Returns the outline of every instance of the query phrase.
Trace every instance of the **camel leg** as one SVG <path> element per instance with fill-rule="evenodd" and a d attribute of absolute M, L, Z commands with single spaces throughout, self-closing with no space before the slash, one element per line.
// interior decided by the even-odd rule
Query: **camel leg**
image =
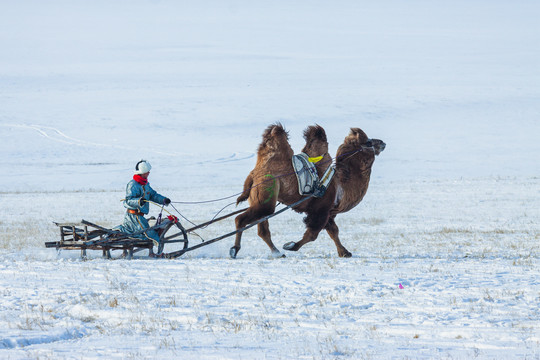
<path fill-rule="evenodd" d="M 236 217 L 235 222 L 237 230 L 242 228 L 266 216 L 274 213 L 277 201 L 277 197 L 279 193 L 279 182 L 276 182 L 275 178 L 269 175 L 268 183 L 263 186 L 252 188 L 249 198 L 250 207 L 243 213 Z M 259 225 L 259 235 L 268 245 L 272 251 L 273 255 L 280 252 L 277 250 L 271 240 L 270 233 L 267 220 Z M 230 254 L 231 258 L 235 258 L 241 247 L 242 231 L 236 234 L 235 246 L 230 249 Z"/>
<path fill-rule="evenodd" d="M 325 226 L 328 220 L 329 212 L 321 213 L 316 212 L 308 214 L 304 221 L 307 227 L 302 239 L 298 242 L 290 242 L 283 245 L 283 249 L 291 251 L 297 251 L 303 246 L 309 242 L 316 240 L 320 232 Z"/>
<path fill-rule="evenodd" d="M 321 230 L 317 231 L 309 228 L 305 231 L 303 238 L 298 242 L 290 242 L 283 245 L 283 249 L 290 251 L 297 251 L 303 246 L 309 242 L 316 240 L 317 237 Z"/>
<path fill-rule="evenodd" d="M 276 248 L 271 239 L 271 234 L 269 229 L 269 225 L 268 221 L 265 221 L 259 224 L 258 225 L 258 233 L 259 237 L 261 237 L 269 247 L 271 249 L 272 255 L 275 258 L 286 257 Z"/>
<path fill-rule="evenodd" d="M 335 243 L 338 253 L 339 257 L 343 257 L 347 258 L 352 256 L 352 255 L 341 243 L 339 237 L 339 229 L 334 220 L 334 217 L 331 217 L 328 221 L 325 228 L 327 232 L 331 238 Z"/>
<path fill-rule="evenodd" d="M 236 217 L 235 222 L 237 230 L 242 228 L 260 219 L 265 216 L 273 213 L 273 209 L 270 207 L 265 208 L 256 210 L 254 207 L 251 207 L 243 213 Z M 238 253 L 241 248 L 241 240 L 243 231 L 236 234 L 235 245 L 231 248 L 229 253 L 231 258 L 235 259 Z M 272 250 L 273 245 L 270 239 L 270 233 L 267 228 L 268 237 L 268 241 L 261 235 L 261 231 L 259 227 L 259 234 L 263 239 L 269 246 Z M 265 234 L 263 229 L 263 234 Z"/>
<path fill-rule="evenodd" d="M 249 223 L 251 218 L 252 218 L 252 209 L 250 208 L 235 218 L 236 229 L 239 230 L 238 229 L 242 228 Z M 235 245 L 231 248 L 229 253 L 231 258 L 236 258 L 238 252 L 240 251 L 241 247 L 241 240 L 243 232 L 240 232 L 236 234 L 235 243 Z"/>

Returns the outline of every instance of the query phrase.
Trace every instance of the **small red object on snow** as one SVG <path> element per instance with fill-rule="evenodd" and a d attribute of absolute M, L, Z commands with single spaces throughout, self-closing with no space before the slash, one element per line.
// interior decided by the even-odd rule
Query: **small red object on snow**
<path fill-rule="evenodd" d="M 173 215 L 170 215 L 166 217 L 171 221 L 171 222 L 176 223 L 178 222 L 178 218 L 177 217 Z"/>
<path fill-rule="evenodd" d="M 404 289 L 403 285 L 400 283 L 399 285 L 399 289 Z"/>

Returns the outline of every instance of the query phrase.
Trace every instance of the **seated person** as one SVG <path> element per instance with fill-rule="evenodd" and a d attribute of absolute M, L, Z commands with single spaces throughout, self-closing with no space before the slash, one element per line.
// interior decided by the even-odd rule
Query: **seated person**
<path fill-rule="evenodd" d="M 144 216 L 149 213 L 149 205 L 148 201 L 150 201 L 167 206 L 171 203 L 170 199 L 156 192 L 150 185 L 148 181 L 148 177 L 150 173 L 151 167 L 150 163 L 145 160 L 141 160 L 136 165 L 135 172 L 132 180 L 129 181 L 126 188 L 126 196 L 124 201 L 124 205 L 127 209 L 124 219 L 123 224 L 113 229 L 118 230 L 127 234 L 139 232 L 150 227 L 148 221 Z M 157 255 L 161 255 L 163 246 L 159 245 L 159 234 L 153 229 L 135 236 L 139 238 L 152 240 L 154 244 L 158 249 Z M 150 255 L 154 254 L 151 248 Z"/>

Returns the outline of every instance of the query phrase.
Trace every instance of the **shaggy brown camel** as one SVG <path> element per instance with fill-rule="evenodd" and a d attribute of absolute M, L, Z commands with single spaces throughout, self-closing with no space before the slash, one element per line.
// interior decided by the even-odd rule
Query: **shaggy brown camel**
<path fill-rule="evenodd" d="M 352 209 L 361 202 L 367 191 L 370 179 L 371 171 L 372 166 L 376 157 L 385 149 L 386 145 L 382 140 L 376 139 L 370 139 L 360 128 L 351 128 L 349 135 L 345 138 L 344 143 L 338 148 L 336 156 L 336 174 L 332 182 L 337 188 L 334 204 L 330 212 L 328 220 L 324 227 L 329 235 L 336 244 L 341 244 L 339 237 L 339 230 L 335 222 L 335 218 L 338 214 L 346 212 Z M 284 245 L 284 250 L 297 251 L 308 242 L 313 241 L 309 238 L 304 238 L 299 243 L 291 242 Z M 348 257 L 353 256 L 343 247 L 341 251 L 338 247 L 338 252 L 340 257 Z"/>
<path fill-rule="evenodd" d="M 237 199 L 238 203 L 249 199 L 249 208 L 235 219 L 237 230 L 266 216 L 274 213 L 277 201 L 290 206 L 304 197 L 299 194 L 297 181 L 291 159 L 294 153 L 288 141 L 288 134 L 280 123 L 268 127 L 263 134 L 263 140 L 258 149 L 256 165 L 245 180 L 243 194 Z M 336 186 L 331 184 L 322 198 L 310 198 L 293 209 L 298 212 L 308 214 L 304 220 L 307 228 L 302 241 L 306 242 L 315 240 L 318 234 L 326 226 L 336 195 Z M 328 143 L 324 129 L 319 126 L 310 126 L 304 132 L 306 144 L 302 151 L 310 157 L 324 156 L 316 165 L 317 170 L 320 178 L 332 160 L 328 152 Z M 274 245 L 271 239 L 268 221 L 264 221 L 258 225 L 258 234 L 270 248 L 274 257 L 283 257 L 281 253 Z M 235 245 L 230 249 L 230 257 L 235 258 L 240 250 L 242 233 L 236 235 Z M 347 250 L 335 239 L 340 256 L 346 256 Z"/>

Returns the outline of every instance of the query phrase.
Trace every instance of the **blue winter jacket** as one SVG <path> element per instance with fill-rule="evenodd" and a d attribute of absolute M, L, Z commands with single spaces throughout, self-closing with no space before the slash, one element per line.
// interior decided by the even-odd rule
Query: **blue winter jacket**
<path fill-rule="evenodd" d="M 127 184 L 126 191 L 126 197 L 124 201 L 124 206 L 128 209 L 134 210 L 138 210 L 145 214 L 149 214 L 149 206 L 150 206 L 148 202 L 144 202 L 143 207 L 139 206 L 141 198 L 152 201 L 159 204 L 163 204 L 165 197 L 159 194 L 153 189 L 151 187 L 149 183 L 145 185 L 140 184 L 134 180 L 132 180 Z"/>
<path fill-rule="evenodd" d="M 159 204 L 163 204 L 165 197 L 159 194 L 151 188 L 149 184 L 144 185 L 138 184 L 135 180 L 131 180 L 127 185 L 126 190 L 126 197 L 124 201 L 124 206 L 128 209 L 140 211 L 141 213 L 148 214 L 150 204 L 144 201 L 143 206 L 139 206 L 141 198 L 155 202 Z M 129 234 L 138 232 L 147 229 L 149 226 L 148 220 L 143 216 L 126 212 L 123 223 L 113 229 Z M 152 239 L 156 245 L 159 240 L 159 236 L 156 230 L 150 230 L 142 234 L 135 236 L 142 239 Z"/>

